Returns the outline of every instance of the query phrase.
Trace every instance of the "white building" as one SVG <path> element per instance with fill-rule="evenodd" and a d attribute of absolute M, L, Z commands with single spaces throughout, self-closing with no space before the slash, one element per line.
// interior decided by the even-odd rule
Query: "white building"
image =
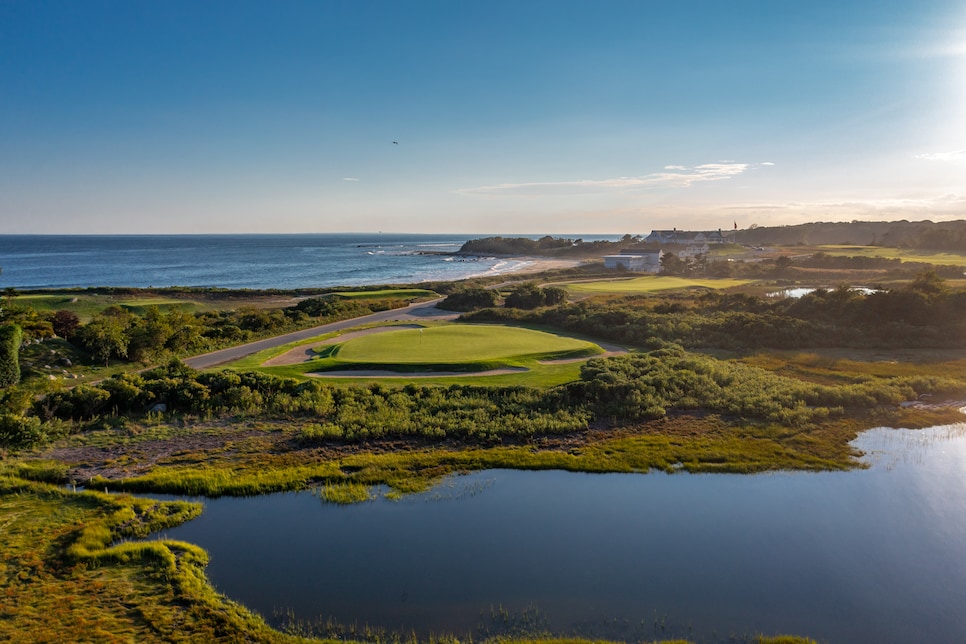
<path fill-rule="evenodd" d="M 665 244 L 676 244 L 680 245 L 693 244 L 719 244 L 728 241 L 726 235 L 720 229 L 716 231 L 680 231 L 675 229 L 671 230 L 654 230 L 645 239 L 646 243 Z"/>
<path fill-rule="evenodd" d="M 604 264 L 606 269 L 617 270 L 624 270 L 630 272 L 636 272 L 659 273 L 661 269 L 661 260 L 664 251 L 660 250 L 653 251 L 649 250 L 642 250 L 640 251 L 623 251 L 618 255 L 610 255 L 604 256 Z"/>
<path fill-rule="evenodd" d="M 686 249 L 682 250 L 677 253 L 678 257 L 683 259 L 688 258 L 693 258 L 699 255 L 708 255 L 710 248 L 708 244 L 704 243 L 703 245 L 691 244 Z"/>

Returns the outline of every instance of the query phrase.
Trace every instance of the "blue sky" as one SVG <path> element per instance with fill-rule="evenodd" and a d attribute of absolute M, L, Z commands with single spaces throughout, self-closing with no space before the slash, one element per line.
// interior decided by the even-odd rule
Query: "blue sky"
<path fill-rule="evenodd" d="M 966 218 L 966 5 L 949 1 L 553 1 L 178 2 L 6 1 L 0 2 L 0 233 L 407 232 L 509 233 L 645 233 L 654 228 L 727 228 L 821 221 Z"/>

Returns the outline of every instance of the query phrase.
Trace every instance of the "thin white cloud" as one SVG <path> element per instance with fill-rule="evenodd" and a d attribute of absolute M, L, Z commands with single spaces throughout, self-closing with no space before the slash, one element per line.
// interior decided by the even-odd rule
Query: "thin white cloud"
<path fill-rule="evenodd" d="M 356 182 L 360 181 L 360 179 L 353 177 L 347 177 L 343 178 L 343 181 L 350 182 Z"/>
<path fill-rule="evenodd" d="M 775 166 L 776 164 L 772 162 L 763 162 L 759 165 L 764 166 Z"/>
<path fill-rule="evenodd" d="M 687 188 L 699 183 L 718 181 L 734 178 L 754 167 L 751 163 L 724 162 L 704 164 L 691 167 L 676 165 L 664 166 L 663 171 L 640 176 L 620 177 L 605 179 L 586 179 L 550 182 L 508 183 L 461 189 L 456 192 L 460 194 L 482 196 L 523 196 L 532 197 L 586 194 L 625 190 L 639 190 L 667 188 Z"/>
<path fill-rule="evenodd" d="M 732 212 L 748 212 L 764 215 L 773 214 L 798 218 L 807 217 L 813 220 L 848 220 L 853 218 L 860 219 L 867 217 L 909 218 L 914 217 L 941 218 L 952 217 L 961 218 L 966 211 L 966 195 L 957 193 L 945 193 L 929 197 L 911 198 L 899 197 L 889 198 L 841 200 L 770 202 L 723 205 L 722 210 Z"/>
<path fill-rule="evenodd" d="M 916 155 L 915 159 L 919 159 L 933 161 L 961 161 L 966 160 L 966 149 L 947 152 L 927 153 Z"/>

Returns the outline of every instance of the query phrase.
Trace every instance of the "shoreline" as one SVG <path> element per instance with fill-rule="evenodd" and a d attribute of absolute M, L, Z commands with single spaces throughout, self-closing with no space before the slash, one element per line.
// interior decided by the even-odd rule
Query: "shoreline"
<path fill-rule="evenodd" d="M 413 281 L 391 281 L 354 284 L 340 284 L 324 286 L 304 286 L 285 288 L 272 287 L 266 288 L 231 286 L 172 284 L 159 286 L 106 285 L 68 286 L 14 286 L 20 295 L 52 295 L 64 293 L 90 293 L 112 295 L 119 295 L 150 292 L 174 291 L 190 295 L 202 295 L 206 293 L 214 293 L 221 297 L 235 296 L 240 297 L 265 294 L 277 296 L 282 295 L 302 296 L 307 295 L 321 295 L 341 289 L 364 290 L 439 282 L 457 282 L 484 277 L 523 275 L 576 267 L 594 258 L 574 259 L 564 259 L 524 256 L 496 257 L 488 256 L 469 259 L 453 259 L 457 261 L 471 263 L 494 261 L 494 265 L 479 271 L 459 276 L 417 278 Z M 449 255 L 454 258 L 459 256 Z"/>
<path fill-rule="evenodd" d="M 498 263 L 486 271 L 465 277 L 455 281 L 495 275 L 531 274 L 560 269 L 573 268 L 587 261 L 579 259 L 562 259 L 537 257 L 513 256 L 514 257 L 496 258 Z M 498 270 L 502 262 L 515 262 L 519 264 L 506 271 Z"/>

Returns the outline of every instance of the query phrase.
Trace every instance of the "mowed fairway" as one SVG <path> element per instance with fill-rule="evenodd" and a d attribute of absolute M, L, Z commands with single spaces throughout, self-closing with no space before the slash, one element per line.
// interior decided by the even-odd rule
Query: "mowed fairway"
<path fill-rule="evenodd" d="M 637 294 L 679 289 L 695 288 L 722 289 L 746 285 L 755 280 L 727 279 L 692 279 L 670 276 L 651 275 L 633 278 L 557 284 L 572 294 L 577 295 L 606 294 Z"/>
<path fill-rule="evenodd" d="M 886 247 L 853 246 L 845 245 L 824 245 L 815 247 L 815 251 L 820 251 L 829 255 L 857 257 L 878 257 L 892 259 L 899 259 L 904 262 L 915 262 L 939 265 L 966 266 L 966 253 L 935 252 L 919 249 L 902 249 Z"/>
<path fill-rule="evenodd" d="M 588 356 L 602 351 L 596 344 L 523 328 L 492 325 L 447 325 L 420 329 L 406 329 L 362 336 L 340 345 L 332 357 L 341 363 L 389 364 L 452 364 L 543 359 Z"/>

